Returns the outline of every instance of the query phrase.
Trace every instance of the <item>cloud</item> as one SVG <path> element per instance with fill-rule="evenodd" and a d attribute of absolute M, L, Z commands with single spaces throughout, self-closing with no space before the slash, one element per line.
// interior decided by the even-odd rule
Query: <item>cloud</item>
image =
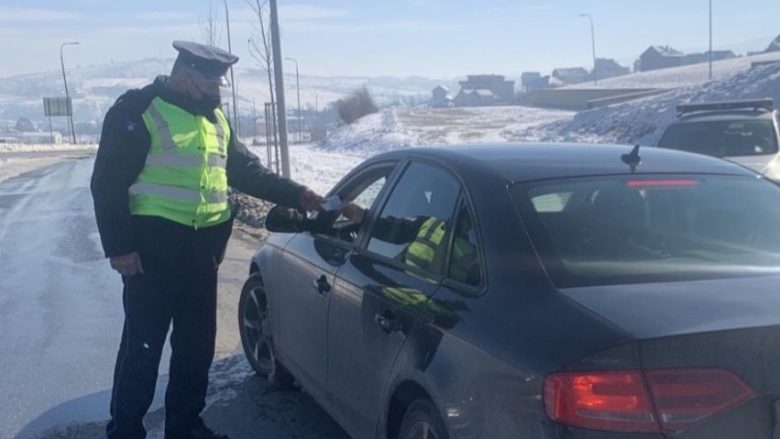
<path fill-rule="evenodd" d="M 31 22 L 54 21 L 61 21 L 77 19 L 83 16 L 83 14 L 45 9 L 12 8 L 0 7 L 0 22 Z"/>

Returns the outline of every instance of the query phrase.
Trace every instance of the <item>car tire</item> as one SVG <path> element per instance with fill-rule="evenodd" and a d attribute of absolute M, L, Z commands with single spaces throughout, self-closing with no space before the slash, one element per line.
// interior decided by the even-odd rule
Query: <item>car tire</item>
<path fill-rule="evenodd" d="M 397 439 L 449 439 L 445 425 L 434 404 L 428 399 L 416 399 L 408 408 L 403 418 Z"/>
<path fill-rule="evenodd" d="M 293 376 L 278 360 L 273 347 L 273 341 L 268 318 L 268 308 L 267 297 L 262 278 L 259 273 L 254 273 L 247 280 L 242 289 L 238 309 L 238 317 L 239 329 L 243 350 L 248 361 L 255 372 L 266 379 L 273 385 L 285 387 L 292 387 L 295 381 Z"/>

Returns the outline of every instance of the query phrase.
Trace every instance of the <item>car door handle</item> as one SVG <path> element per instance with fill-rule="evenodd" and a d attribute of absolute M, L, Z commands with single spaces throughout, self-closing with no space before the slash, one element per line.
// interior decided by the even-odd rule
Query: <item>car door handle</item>
<path fill-rule="evenodd" d="M 323 275 L 315 281 L 313 287 L 318 290 L 318 292 L 322 295 L 326 294 L 331 291 L 332 287 L 325 275 Z"/>
<path fill-rule="evenodd" d="M 400 323 L 394 317 L 377 313 L 375 316 L 375 322 L 384 332 L 389 333 L 396 332 L 400 331 L 401 327 Z"/>

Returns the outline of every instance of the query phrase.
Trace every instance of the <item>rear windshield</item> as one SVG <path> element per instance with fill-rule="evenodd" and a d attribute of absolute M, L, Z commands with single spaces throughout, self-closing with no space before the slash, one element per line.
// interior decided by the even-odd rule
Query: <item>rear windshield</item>
<path fill-rule="evenodd" d="M 686 123 L 675 124 L 669 127 L 659 142 L 659 146 L 674 149 L 720 157 L 729 157 L 773 154 L 778 151 L 778 142 L 774 130 L 774 126 L 771 120 L 730 121 L 721 121 Z"/>
<path fill-rule="evenodd" d="M 765 180 L 749 177 L 663 175 L 650 177 L 619 176 L 549 181 L 512 186 L 513 196 L 537 250 L 554 282 L 559 287 L 701 279 L 774 273 L 780 272 L 780 187 Z"/>

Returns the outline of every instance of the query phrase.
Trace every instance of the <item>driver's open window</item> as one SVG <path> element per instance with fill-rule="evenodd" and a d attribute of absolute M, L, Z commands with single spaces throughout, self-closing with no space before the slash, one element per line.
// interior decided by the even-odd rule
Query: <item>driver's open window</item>
<path fill-rule="evenodd" d="M 343 205 L 353 203 L 365 211 L 365 216 L 363 222 L 367 221 L 370 210 L 380 195 L 388 180 L 390 175 L 395 167 L 395 162 L 375 167 L 355 177 L 345 184 L 337 193 Z M 325 228 L 327 234 L 348 242 L 355 242 L 362 223 L 357 223 L 340 214 L 322 219 L 326 222 Z"/>
<path fill-rule="evenodd" d="M 344 199 L 342 199 L 342 203 L 346 203 L 351 202 L 368 212 L 379 195 L 387 180 L 387 175 L 381 175 L 377 178 L 366 182 L 369 184 L 353 197 L 349 195 Z M 334 225 L 337 225 L 341 223 L 350 222 L 344 215 L 339 215 Z"/>

